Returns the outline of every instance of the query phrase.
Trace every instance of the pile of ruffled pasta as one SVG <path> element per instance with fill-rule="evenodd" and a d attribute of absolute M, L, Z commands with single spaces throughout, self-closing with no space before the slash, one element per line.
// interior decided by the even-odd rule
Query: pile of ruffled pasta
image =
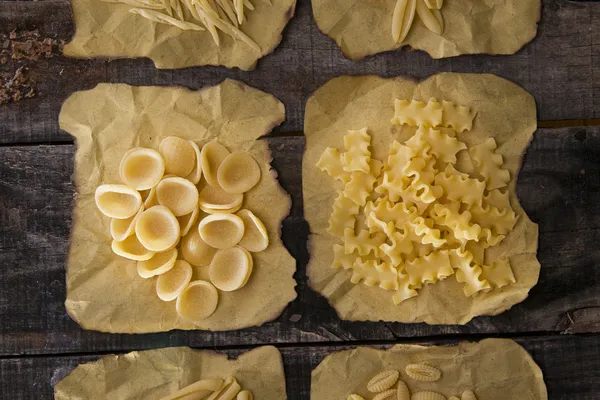
<path fill-rule="evenodd" d="M 395 42 L 400 43 L 406 38 L 413 24 L 416 14 L 420 18 L 424 25 L 431 31 L 439 35 L 443 34 L 444 28 L 444 21 L 440 10 L 443 6 L 443 0 L 397 0 L 392 19 L 392 36 Z"/>
<path fill-rule="evenodd" d="M 260 46 L 242 31 L 241 27 L 247 19 L 247 12 L 255 10 L 251 0 L 101 0 L 106 2 L 126 4 L 133 7 L 128 11 L 155 22 L 174 26 L 184 30 L 203 31 L 207 29 L 216 45 L 220 45 L 219 30 L 237 40 L 241 40 L 257 52 L 261 52 Z M 272 0 L 260 0 L 270 5 Z"/>
<path fill-rule="evenodd" d="M 371 157 L 371 138 L 367 128 L 349 132 L 344 138 L 345 153 L 331 147 L 325 150 L 316 166 L 341 183 L 329 222 L 328 232 L 343 242 L 334 246 L 334 267 L 352 271 L 351 281 L 394 291 L 393 302 L 398 304 L 418 295 L 419 288 L 454 276 L 462 285 L 466 296 L 501 288 L 515 282 L 509 259 L 490 254 L 489 249 L 501 243 L 517 223 L 517 216 L 511 207 L 508 186 L 511 174 L 503 166 L 503 156 L 496 152 L 496 142 L 492 137 L 470 148 L 457 137 L 459 133 L 471 130 L 475 116 L 469 108 L 431 98 L 427 103 L 396 99 L 393 124 L 416 128 L 414 135 L 403 144 L 395 140 L 390 145 L 387 159 L 383 162 Z"/>

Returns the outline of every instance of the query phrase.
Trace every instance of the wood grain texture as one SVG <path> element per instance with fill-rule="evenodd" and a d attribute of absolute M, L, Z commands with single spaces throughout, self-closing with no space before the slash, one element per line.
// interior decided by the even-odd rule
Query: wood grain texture
<path fill-rule="evenodd" d="M 600 307 L 600 251 L 597 245 L 600 239 L 600 127 L 580 128 L 542 129 L 538 131 L 526 157 L 518 188 L 522 204 L 534 221 L 540 223 L 540 259 L 542 266 L 540 281 L 526 301 L 500 316 L 477 318 L 466 326 L 430 326 L 422 324 L 357 323 L 340 321 L 326 300 L 307 288 L 305 269 L 308 258 L 306 243 L 308 228 L 303 219 L 300 170 L 304 143 L 303 137 L 281 137 L 268 139 L 282 186 L 291 193 L 293 201 L 292 213 L 283 226 L 283 241 L 298 261 L 298 297 L 278 320 L 262 327 L 227 333 L 191 332 L 175 332 L 141 335 L 115 335 L 83 331 L 66 315 L 63 304 L 65 296 L 65 265 L 73 201 L 71 178 L 74 147 L 70 145 L 0 147 L 0 263 L 3 269 L 0 282 L 0 355 L 120 351 L 180 345 L 199 347 L 217 347 L 274 343 L 296 343 L 391 340 L 401 337 L 532 332 L 599 332 L 598 323 L 588 323 L 581 310 Z"/>
<path fill-rule="evenodd" d="M 529 351 L 542 370 L 551 400 L 591 400 L 600 398 L 600 382 L 598 374 L 600 370 L 600 336 L 588 337 L 584 336 L 564 337 L 544 337 L 518 338 L 516 340 Z M 99 355 L 83 355 L 79 356 L 50 356 L 0 359 L 0 399 L 25 400 L 51 399 L 53 394 L 53 386 L 79 364 L 98 360 Z M 327 355 L 333 352 L 353 348 L 347 346 L 319 346 L 287 347 L 281 348 L 285 368 L 288 399 L 292 400 L 309 399 L 311 372 Z M 234 357 L 247 350 L 227 350 L 227 355 Z M 450 341 L 419 343 L 444 345 L 455 344 Z M 388 346 L 377 345 L 378 349 Z"/>
<path fill-rule="evenodd" d="M 277 129 L 281 132 L 302 132 L 305 102 L 312 92 L 333 77 L 345 74 L 379 74 L 385 76 L 405 75 L 423 78 L 441 71 L 494 73 L 520 84 L 536 97 L 540 120 L 587 119 L 600 117 L 600 108 L 594 106 L 600 102 L 599 86 L 600 66 L 600 42 L 599 38 L 600 8 L 595 4 L 569 2 L 565 0 L 543 0 L 543 16 L 537 38 L 514 56 L 465 56 L 435 61 L 423 52 L 391 52 L 371 57 L 359 63 L 345 59 L 336 45 L 318 30 L 313 20 L 310 0 L 299 0 L 296 16 L 284 32 L 284 40 L 274 53 L 261 60 L 257 69 L 250 73 L 214 67 L 194 68 L 179 70 L 156 70 L 150 60 L 70 60 L 61 56 L 35 61 L 12 61 L 0 66 L 0 71 L 14 72 L 20 66 L 28 67 L 28 74 L 36 83 L 37 97 L 0 107 L 0 143 L 16 143 L 70 141 L 69 135 L 59 131 L 56 122 L 61 103 L 74 91 L 89 89 L 101 82 L 119 82 L 137 85 L 180 85 L 196 89 L 221 82 L 225 78 L 234 78 L 273 94 L 283 101 L 287 110 L 286 124 Z M 63 0 L 35 1 L 0 1 L 0 36 L 14 30 L 20 31 L 38 29 L 43 37 L 68 40 L 73 30 L 69 2 Z"/>

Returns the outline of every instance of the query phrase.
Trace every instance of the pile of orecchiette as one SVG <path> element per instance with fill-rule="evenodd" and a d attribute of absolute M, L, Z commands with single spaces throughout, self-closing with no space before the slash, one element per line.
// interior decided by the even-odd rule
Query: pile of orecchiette
<path fill-rule="evenodd" d="M 179 315 L 193 321 L 204 319 L 215 312 L 218 302 L 218 290 L 229 292 L 242 288 L 247 282 L 253 270 L 253 260 L 250 252 L 260 252 L 267 248 L 269 241 L 265 226 L 250 210 L 241 209 L 245 193 L 254 187 L 262 177 L 260 167 L 251 155 L 243 151 L 230 152 L 226 147 L 216 141 L 209 142 L 200 149 L 196 143 L 176 137 L 166 137 L 160 144 L 158 151 L 147 148 L 133 148 L 124 155 L 119 166 L 119 174 L 123 184 L 102 184 L 95 192 L 96 205 L 103 214 L 111 218 L 110 231 L 112 238 L 112 250 L 118 255 L 137 262 L 137 271 L 143 279 L 157 276 L 156 291 L 159 298 L 165 301 L 176 300 L 176 308 Z M 193 267 L 207 266 L 209 279 L 192 281 Z"/>

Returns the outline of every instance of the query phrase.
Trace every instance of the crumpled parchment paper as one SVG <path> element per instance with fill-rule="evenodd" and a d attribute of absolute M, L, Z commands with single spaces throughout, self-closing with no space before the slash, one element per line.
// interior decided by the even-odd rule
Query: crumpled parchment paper
<path fill-rule="evenodd" d="M 311 257 L 307 269 L 310 287 L 326 297 L 342 319 L 361 321 L 425 322 L 429 324 L 465 324 L 475 316 L 499 314 L 525 299 L 529 291 L 538 281 L 540 265 L 536 257 L 538 242 L 538 226 L 530 220 L 516 198 L 516 179 L 524 153 L 537 126 L 535 101 L 531 95 L 517 85 L 493 75 L 440 73 L 420 83 L 406 78 L 388 79 L 372 76 L 334 78 L 319 89 L 307 102 L 305 118 L 306 149 L 303 160 L 303 187 L 305 218 L 310 225 L 309 250 Z M 415 129 L 395 126 L 390 122 L 394 114 L 394 98 L 425 100 L 433 98 L 471 107 L 477 114 L 472 131 L 462 133 L 457 136 L 469 146 L 478 144 L 493 136 L 504 159 L 504 165 L 511 173 L 510 192 L 511 204 L 519 219 L 513 231 L 497 246 L 487 252 L 496 258 L 509 257 L 517 283 L 469 298 L 464 295 L 462 287 L 453 276 L 441 282 L 423 286 L 418 296 L 394 306 L 391 292 L 350 282 L 351 271 L 331 269 L 334 256 L 333 245 L 341 242 L 326 232 L 333 202 L 341 185 L 315 166 L 326 147 L 343 148 L 343 138 L 349 130 L 367 127 L 372 138 L 372 157 L 384 161 L 393 138 L 403 143 Z"/>
<path fill-rule="evenodd" d="M 234 375 L 244 390 L 250 390 L 256 399 L 277 400 L 287 399 L 284 371 L 280 352 L 274 346 L 264 346 L 243 354 L 234 360 L 229 360 L 226 355 L 206 350 L 194 350 L 186 347 L 170 348 L 129 353 L 124 355 L 107 355 L 97 361 L 80 365 L 55 386 L 55 400 L 81 400 L 85 399 L 108 400 L 157 400 L 193 383 L 201 379 L 212 378 L 224 379 Z"/>
<path fill-rule="evenodd" d="M 312 0 L 314 18 L 320 30 L 335 41 L 341 48 L 345 56 L 357 61 L 367 56 L 399 48 L 406 45 L 418 50 L 423 50 L 435 59 L 455 56 L 463 54 L 513 54 L 535 37 L 537 32 L 537 25 L 541 16 L 541 0 L 445 0 L 441 11 L 445 22 L 445 29 L 441 36 L 429 31 L 417 16 L 405 41 L 397 44 L 392 38 L 391 29 L 393 11 L 397 0 Z"/>
<path fill-rule="evenodd" d="M 174 329 L 231 330 L 260 325 L 277 318 L 289 302 L 295 298 L 295 261 L 280 240 L 281 221 L 289 214 L 291 203 L 289 195 L 281 188 L 270 165 L 271 155 L 266 142 L 258 139 L 284 120 L 284 105 L 273 96 L 233 80 L 227 80 L 220 84 L 197 91 L 168 87 L 136 87 L 123 84 L 101 84 L 92 90 L 75 93 L 66 100 L 60 114 L 60 127 L 75 137 L 77 146 L 75 158 L 75 178 L 76 196 L 67 269 L 67 298 L 65 304 L 68 312 L 83 328 L 108 332 L 139 333 L 165 331 Z M 270 243 L 265 251 L 253 254 L 254 266 L 253 273 L 246 287 L 234 292 L 219 292 L 219 306 L 212 316 L 194 324 L 177 316 L 174 302 L 163 302 L 156 296 L 155 279 L 143 279 L 136 273 L 136 262 L 119 257 L 111 251 L 110 220 L 97 210 L 94 198 L 95 189 L 102 183 L 120 183 L 118 168 L 121 158 L 128 149 L 139 146 L 157 149 L 161 140 L 171 134 L 203 144 L 216 137 L 231 150 L 241 149 L 250 152 L 260 165 L 262 173 L 259 184 L 245 194 L 243 207 L 252 210 L 263 222 L 268 230 Z M 195 268 L 193 279 L 206 279 L 206 267 Z"/>
<path fill-rule="evenodd" d="M 255 41 L 261 48 L 260 54 L 253 50 L 246 44 L 219 31 L 221 44 L 217 47 L 208 31 L 187 31 L 168 25 L 156 23 L 129 12 L 132 6 L 105 2 L 101 0 L 72 0 L 75 34 L 71 42 L 65 46 L 64 53 L 67 57 L 82 58 L 104 57 L 115 58 L 129 58 L 146 57 L 152 59 L 157 68 L 179 68 L 209 65 L 220 65 L 230 68 L 237 67 L 243 70 L 251 70 L 255 68 L 258 59 L 272 52 L 281 41 L 283 29 L 295 13 L 296 0 L 273 0 L 271 6 L 262 1 L 254 1 L 255 10 L 248 13 L 247 20 L 242 26 L 242 31 Z"/>
<path fill-rule="evenodd" d="M 462 342 L 455 346 L 439 346 L 397 345 L 386 351 L 364 347 L 333 353 L 323 360 L 312 373 L 311 388 L 311 400 L 346 400 L 347 396 L 353 393 L 361 395 L 368 399 L 374 396 L 366 390 L 367 382 L 378 373 L 390 369 L 398 370 L 402 379 L 413 394 L 419 391 L 436 391 L 448 397 L 459 396 L 466 390 L 473 390 L 478 399 L 485 400 L 547 400 L 548 396 L 542 372 L 526 350 L 512 340 L 502 339 L 486 339 L 476 343 Z M 425 363 L 440 369 L 443 374 L 438 382 L 418 382 L 409 378 L 405 372 L 405 367 L 413 363 Z"/>

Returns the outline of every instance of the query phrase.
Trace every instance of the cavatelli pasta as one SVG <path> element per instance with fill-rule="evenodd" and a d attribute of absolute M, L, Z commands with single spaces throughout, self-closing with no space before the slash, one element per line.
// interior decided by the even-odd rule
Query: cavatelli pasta
<path fill-rule="evenodd" d="M 438 381 L 441 377 L 441 371 L 436 368 L 426 364 L 420 363 L 416 364 L 411 364 L 406 366 L 405 370 L 408 376 L 413 379 L 418 381 L 427 382 L 433 382 Z"/>
<path fill-rule="evenodd" d="M 387 370 L 380 373 L 375 376 L 368 382 L 367 387 L 368 390 L 373 393 L 380 393 L 385 391 L 392 387 L 398 380 L 399 376 L 399 372 L 396 370 Z"/>

